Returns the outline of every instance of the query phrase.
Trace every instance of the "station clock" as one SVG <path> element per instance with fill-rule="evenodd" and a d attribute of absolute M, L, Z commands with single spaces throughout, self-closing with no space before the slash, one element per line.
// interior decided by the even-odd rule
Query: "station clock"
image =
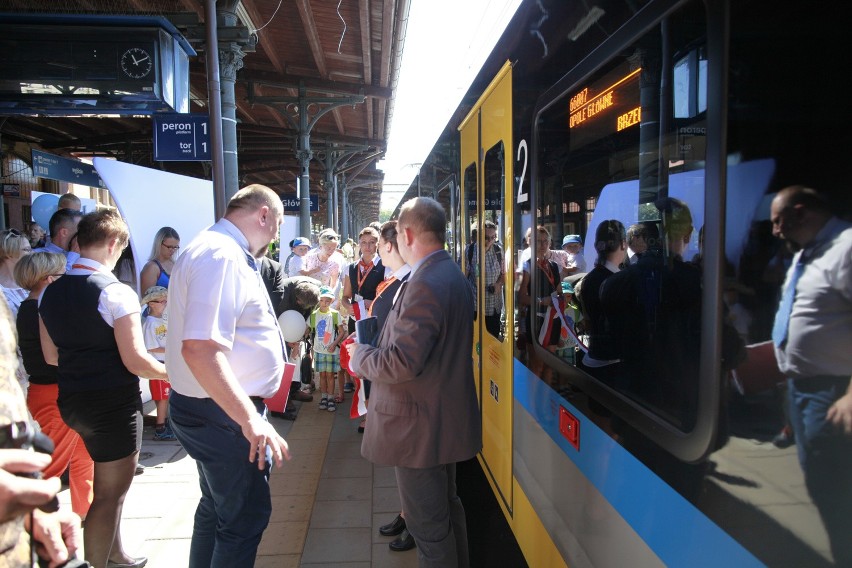
<path fill-rule="evenodd" d="M 125 51 L 121 56 L 120 63 L 121 70 L 128 78 L 135 79 L 143 79 L 149 75 L 153 68 L 153 59 L 151 53 L 145 49 L 140 47 L 131 47 Z"/>

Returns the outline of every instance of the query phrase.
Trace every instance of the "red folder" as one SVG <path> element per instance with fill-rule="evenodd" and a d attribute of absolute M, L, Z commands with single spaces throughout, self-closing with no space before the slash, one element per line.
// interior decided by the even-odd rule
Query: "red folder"
<path fill-rule="evenodd" d="M 786 378 L 778 368 L 773 341 L 768 341 L 746 346 L 747 354 L 747 359 L 732 372 L 732 380 L 741 394 L 748 395 L 765 391 L 774 388 Z"/>
<path fill-rule="evenodd" d="M 291 363 L 285 363 L 281 384 L 277 393 L 270 398 L 263 399 L 270 412 L 276 412 L 283 413 L 286 407 L 292 381 L 295 374 L 296 368 L 295 364 Z"/>

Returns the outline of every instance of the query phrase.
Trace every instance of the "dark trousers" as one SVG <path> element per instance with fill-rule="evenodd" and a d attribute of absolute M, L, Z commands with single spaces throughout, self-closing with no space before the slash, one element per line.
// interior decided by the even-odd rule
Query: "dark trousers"
<path fill-rule="evenodd" d="M 797 444 L 799 460 L 804 473 L 807 490 L 819 512 L 828 535 L 836 566 L 852 566 L 852 534 L 849 529 L 849 521 L 852 517 L 852 437 L 845 435 L 842 430 L 827 421 L 827 411 L 834 402 L 846 393 L 850 381 L 849 377 L 820 376 L 804 379 L 787 380 L 790 406 L 790 418 Z"/>
<path fill-rule="evenodd" d="M 456 463 L 426 468 L 409 468 L 396 466 L 395 470 L 406 527 L 414 538 L 417 545 L 420 568 L 468 568 L 469 558 L 465 511 L 456 490 Z"/>
<path fill-rule="evenodd" d="M 201 490 L 201 497 L 195 515 L 189 560 L 189 568 L 226 568 L 254 566 L 258 546 L 271 514 L 271 498 L 268 485 L 272 450 L 266 448 L 266 467 L 262 470 L 248 461 L 249 445 L 240 428 L 212 399 L 187 397 L 173 390 L 170 396 L 170 422 L 177 437 L 186 451 L 196 462 Z M 266 417 L 266 406 L 258 400 L 255 404 L 259 414 Z"/>

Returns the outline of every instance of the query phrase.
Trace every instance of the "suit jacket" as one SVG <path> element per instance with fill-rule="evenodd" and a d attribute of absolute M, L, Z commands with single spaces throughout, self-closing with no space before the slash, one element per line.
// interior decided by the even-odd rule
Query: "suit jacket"
<path fill-rule="evenodd" d="M 260 274 L 270 298 L 276 317 L 280 316 L 284 310 L 280 308 L 281 302 L 284 292 L 284 274 L 282 265 L 276 261 L 264 256 L 261 260 L 260 269 Z"/>
<path fill-rule="evenodd" d="M 362 455 L 375 464 L 420 468 L 459 462 L 473 457 L 482 447 L 480 416 L 473 377 L 472 344 L 474 307 L 472 293 L 463 274 L 446 251 L 441 250 L 428 257 L 402 287 L 381 331 L 377 347 L 360 346 L 352 362 L 358 373 L 372 380 L 367 427 L 362 444 Z"/>

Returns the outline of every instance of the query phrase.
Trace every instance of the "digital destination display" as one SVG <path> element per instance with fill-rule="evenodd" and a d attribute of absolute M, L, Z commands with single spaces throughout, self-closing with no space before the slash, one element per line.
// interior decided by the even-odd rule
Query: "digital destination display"
<path fill-rule="evenodd" d="M 569 99 L 569 108 L 568 121 L 572 136 L 571 146 L 575 148 L 590 142 L 589 137 L 597 139 L 639 124 L 641 120 L 641 110 L 639 88 L 639 79 L 641 72 L 641 68 L 614 79 L 611 74 L 580 90 Z"/>

